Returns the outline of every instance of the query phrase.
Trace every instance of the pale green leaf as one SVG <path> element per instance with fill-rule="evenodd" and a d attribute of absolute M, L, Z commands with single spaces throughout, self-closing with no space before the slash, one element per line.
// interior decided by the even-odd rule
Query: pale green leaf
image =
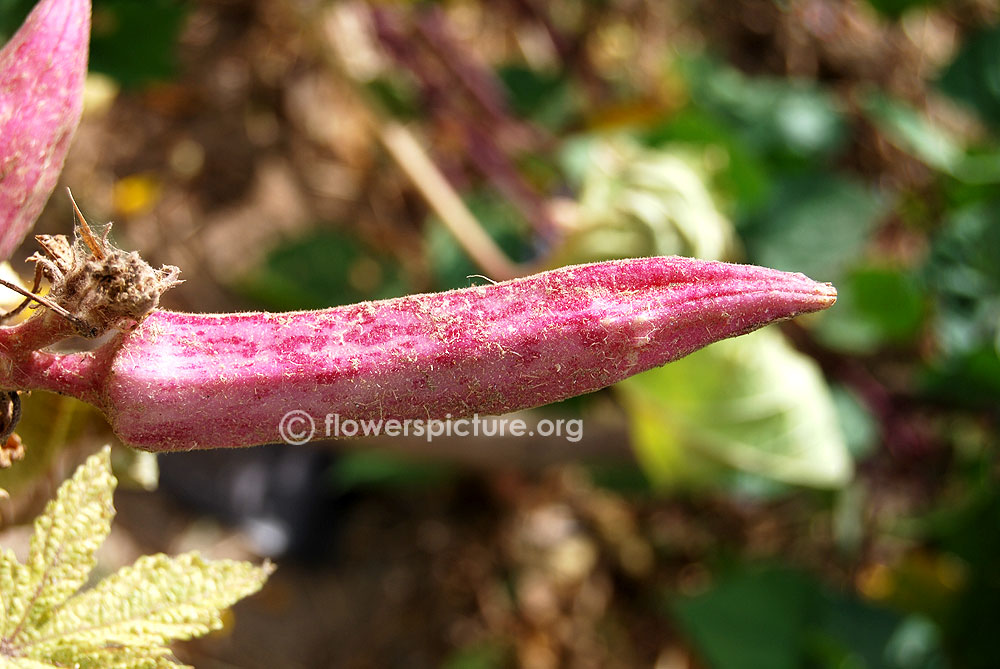
<path fill-rule="evenodd" d="M 259 590 L 273 569 L 269 562 L 258 568 L 248 563 L 224 560 L 206 561 L 195 552 L 175 557 L 160 554 L 140 557 L 133 565 L 123 568 L 91 589 L 76 596 L 59 609 L 41 630 L 36 642 L 40 647 L 47 648 L 84 643 L 112 643 L 125 646 L 165 644 L 172 640 L 187 639 L 221 627 L 220 612 L 242 598 Z"/>
<path fill-rule="evenodd" d="M 65 669 L 65 665 L 58 665 L 40 661 L 25 657 L 17 657 L 13 658 L 4 658 L 2 667 L 14 669 Z"/>
<path fill-rule="evenodd" d="M 576 219 L 559 251 L 560 256 L 551 260 L 553 265 L 644 255 L 682 255 L 710 259 L 723 259 L 731 251 L 734 236 L 731 224 L 721 212 L 709 187 L 706 153 L 678 147 L 655 149 L 644 147 L 624 136 L 580 139 L 566 149 L 565 161 L 574 161 L 582 182 Z"/>
<path fill-rule="evenodd" d="M 886 133 L 889 139 L 900 148 L 915 156 L 929 166 L 947 172 L 953 172 L 964 157 L 964 147 L 958 138 L 948 133 L 943 127 L 936 125 L 915 109 L 878 91 L 866 97 L 863 102 L 870 117 L 882 131 Z"/>
<path fill-rule="evenodd" d="M 163 646 L 123 645 L 103 645 L 91 646 L 75 644 L 59 648 L 45 655 L 45 660 L 61 667 L 71 666 L 75 669 L 182 669 L 187 666 L 174 661 L 170 649 Z"/>
<path fill-rule="evenodd" d="M 110 449 L 89 458 L 63 486 L 36 523 L 27 565 L 20 565 L 11 551 L 0 551 L 0 666 L 33 668 L 50 667 L 72 667 L 79 669 L 175 669 L 179 666 L 167 646 L 170 641 L 191 638 L 222 626 L 220 612 L 248 594 L 258 591 L 274 567 L 268 563 L 260 567 L 233 561 L 206 562 L 193 552 L 174 558 L 163 555 L 146 556 L 84 592 L 76 594 L 93 568 L 95 551 L 108 533 L 114 512 L 111 500 L 116 481 L 111 473 Z"/>
<path fill-rule="evenodd" d="M 36 519 L 27 564 L 31 577 L 31 594 L 23 615 L 13 628 L 8 641 L 12 643 L 33 637 L 36 630 L 54 610 L 85 583 L 96 561 L 95 553 L 110 531 L 110 526 L 114 513 L 112 498 L 116 481 L 111 472 L 110 461 L 110 447 L 105 447 L 79 467 L 72 478 L 61 486 L 55 499 L 47 505 L 42 515 Z"/>
<path fill-rule="evenodd" d="M 664 483 L 703 477 L 711 470 L 709 464 L 685 457 L 689 449 L 716 462 L 778 481 L 822 487 L 842 486 L 851 478 L 852 462 L 842 436 L 829 390 L 815 362 L 791 348 L 778 331 L 771 329 L 720 342 L 669 365 L 629 378 L 616 386 L 622 393 L 633 426 L 632 437 L 639 457 L 652 480 Z"/>
<path fill-rule="evenodd" d="M 961 139 L 914 108 L 880 93 L 873 93 L 864 102 L 869 116 L 894 144 L 931 167 L 951 175 L 960 180 L 972 184 L 990 184 L 1000 181 L 1000 152 L 993 150 L 969 152 Z"/>
<path fill-rule="evenodd" d="M 23 617 L 26 603 L 31 596 L 31 576 L 27 568 L 19 563 L 11 550 L 5 549 L 0 552 L 0 637 L 6 638 L 17 624 Z"/>

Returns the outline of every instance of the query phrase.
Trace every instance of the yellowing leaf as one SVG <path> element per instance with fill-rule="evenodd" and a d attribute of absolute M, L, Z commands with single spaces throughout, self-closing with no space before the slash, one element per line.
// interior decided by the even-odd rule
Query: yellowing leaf
<path fill-rule="evenodd" d="M 161 646 L 129 646 L 103 645 L 92 648 L 85 646 L 72 646 L 60 648 L 49 656 L 50 661 L 61 667 L 71 666 L 77 669 L 182 669 L 187 666 L 174 662 L 169 648 Z"/>
<path fill-rule="evenodd" d="M 686 448 L 717 462 L 783 482 L 823 487 L 842 486 L 851 478 L 852 466 L 827 385 L 815 363 L 789 346 L 777 330 L 762 330 L 750 335 L 719 342 L 683 359 L 623 381 L 615 387 L 622 391 L 633 425 L 633 439 L 639 456 L 652 480 L 662 483 L 691 479 L 692 464 L 680 459 Z M 705 474 L 707 463 L 700 463 L 694 473 Z"/>
<path fill-rule="evenodd" d="M 695 153 L 681 149 L 650 149 L 622 136 L 607 138 L 578 140 L 567 152 L 582 182 L 577 217 L 562 243 L 558 257 L 551 261 L 552 266 L 622 257 L 650 255 L 681 255 L 709 259 L 724 259 L 732 249 L 734 235 L 731 224 L 720 210 L 708 185 L 707 169 L 700 167 Z"/>
<path fill-rule="evenodd" d="M 114 513 L 112 497 L 116 482 L 110 470 L 110 447 L 106 447 L 91 457 L 76 471 L 75 476 L 60 487 L 55 500 L 50 501 L 42 515 L 36 519 L 27 564 L 32 580 L 29 586 L 33 594 L 27 606 L 23 619 L 12 633 L 11 642 L 17 642 L 24 635 L 31 639 L 37 626 L 44 622 L 50 610 L 64 601 L 85 583 L 96 561 L 95 553 L 110 531 L 110 526 Z"/>
<path fill-rule="evenodd" d="M 175 661 L 168 646 L 172 640 L 192 638 L 222 626 L 221 612 L 239 599 L 260 589 L 273 568 L 269 562 L 260 567 L 236 561 L 206 561 L 194 552 L 174 558 L 163 555 L 145 556 L 89 589 L 74 595 L 87 579 L 94 564 L 94 553 L 108 533 L 114 512 L 112 497 L 116 482 L 111 472 L 110 451 L 107 447 L 81 465 L 71 480 L 66 482 L 36 522 L 27 565 L 20 565 L 11 551 L 0 551 L 0 666 L 29 669 L 73 667 L 77 669 L 176 669 L 181 666 Z"/>
<path fill-rule="evenodd" d="M 26 603 L 31 595 L 31 576 L 27 568 L 18 562 L 13 552 L 8 549 L 0 552 L 0 632 L 4 638 L 14 631 L 14 627 L 23 619 Z"/>
<path fill-rule="evenodd" d="M 94 588 L 75 597 L 59 610 L 41 631 L 43 647 L 85 642 L 97 636 L 106 642 L 127 646 L 143 643 L 165 644 L 172 640 L 187 639 L 222 627 L 220 612 L 242 598 L 259 590 L 273 569 L 269 563 L 259 568 L 244 562 L 223 560 L 206 562 L 195 552 L 175 557 L 160 554 L 140 557 L 134 565 L 122 569 L 105 579 Z"/>
<path fill-rule="evenodd" d="M 12 669 L 64 669 L 57 665 L 45 662 L 38 661 L 27 657 L 18 657 L 14 658 L 5 658 L 3 666 Z"/>

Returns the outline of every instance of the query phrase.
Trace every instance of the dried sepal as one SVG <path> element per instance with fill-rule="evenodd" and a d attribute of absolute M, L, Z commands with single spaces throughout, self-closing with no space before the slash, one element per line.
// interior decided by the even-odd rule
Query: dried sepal
<path fill-rule="evenodd" d="M 63 235 L 37 237 L 42 250 L 31 257 L 51 284 L 50 299 L 84 325 L 77 332 L 86 337 L 96 337 L 112 329 L 125 331 L 133 329 L 158 306 L 161 294 L 178 283 L 179 268 L 171 266 L 154 269 L 137 252 L 120 250 L 109 241 L 110 222 L 98 238 L 73 201 L 76 223 L 74 244 Z"/>

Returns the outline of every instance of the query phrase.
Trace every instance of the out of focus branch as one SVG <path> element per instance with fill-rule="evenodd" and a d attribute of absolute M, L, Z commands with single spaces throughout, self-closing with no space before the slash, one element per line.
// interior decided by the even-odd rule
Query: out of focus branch
<path fill-rule="evenodd" d="M 511 261 L 487 233 L 408 129 L 394 121 L 379 121 L 375 130 L 382 144 L 469 256 L 493 279 L 502 280 L 518 277 L 533 271 Z"/>
<path fill-rule="evenodd" d="M 536 269 L 512 262 L 488 234 L 408 128 L 389 118 L 380 105 L 349 72 L 339 51 L 322 32 L 323 21 L 304 12 L 300 16 L 303 33 L 309 37 L 322 61 L 332 74 L 342 80 L 351 83 L 353 92 L 359 97 L 368 113 L 368 119 L 372 132 L 469 257 L 492 279 L 505 280 L 532 273 Z"/>

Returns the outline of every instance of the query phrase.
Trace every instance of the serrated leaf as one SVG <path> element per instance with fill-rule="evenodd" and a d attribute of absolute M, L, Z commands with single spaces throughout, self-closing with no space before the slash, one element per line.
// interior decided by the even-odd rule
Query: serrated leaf
<path fill-rule="evenodd" d="M 0 666 L 33 668 L 50 667 L 85 669 L 175 669 L 182 666 L 175 661 L 167 645 L 171 640 L 191 638 L 222 626 L 220 612 L 248 594 L 258 591 L 273 569 L 269 563 L 259 567 L 235 561 L 206 562 L 194 552 L 175 558 L 163 555 L 145 556 L 93 587 L 72 597 L 93 568 L 95 550 L 108 534 L 113 513 L 112 496 L 116 481 L 112 474 L 108 446 L 81 465 L 36 522 L 27 565 L 20 565 L 11 551 L 0 551 Z"/>
<path fill-rule="evenodd" d="M 677 481 L 677 469 L 690 469 L 689 462 L 679 466 L 676 461 L 688 448 L 717 462 L 778 481 L 821 487 L 836 487 L 845 484 L 851 476 L 852 466 L 828 388 L 815 363 L 790 347 L 778 331 L 764 330 L 739 338 L 720 342 L 678 361 L 628 379 L 618 384 L 633 423 L 633 442 L 651 480 L 661 483 Z M 681 475 L 690 479 L 690 470 Z M 673 453 L 664 457 L 665 449 Z"/>
<path fill-rule="evenodd" d="M 110 469 L 110 447 L 105 447 L 79 467 L 73 477 L 61 486 L 55 499 L 47 505 L 44 512 L 35 522 L 27 564 L 31 579 L 28 585 L 32 594 L 19 621 L 11 631 L 10 642 L 33 638 L 37 627 L 43 623 L 53 610 L 84 585 L 96 562 L 95 553 L 109 533 L 114 512 L 112 497 L 116 481 Z"/>
<path fill-rule="evenodd" d="M 257 568 L 249 563 L 224 560 L 207 562 L 195 552 L 175 557 L 160 554 L 140 557 L 133 565 L 123 568 L 91 589 L 73 598 L 54 615 L 39 633 L 38 648 L 49 649 L 99 641 L 125 646 L 146 645 L 164 645 L 173 640 L 187 639 L 222 627 L 220 612 L 242 598 L 259 590 L 273 569 L 269 563 Z"/>

